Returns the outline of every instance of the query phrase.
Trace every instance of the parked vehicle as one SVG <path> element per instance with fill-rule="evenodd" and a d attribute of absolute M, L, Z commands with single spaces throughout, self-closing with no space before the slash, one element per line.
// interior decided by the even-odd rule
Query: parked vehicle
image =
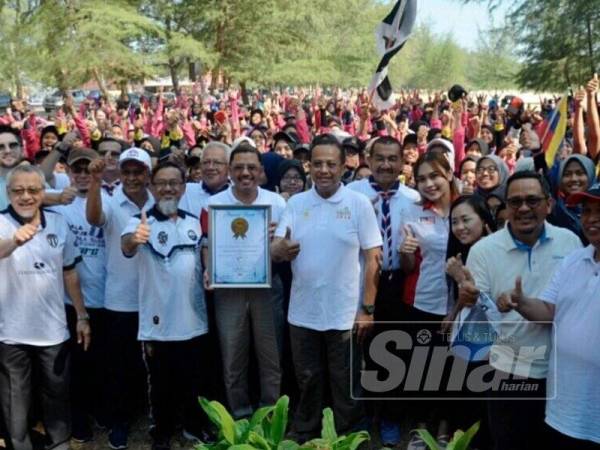
<path fill-rule="evenodd" d="M 12 95 L 8 92 L 2 91 L 0 91 L 0 111 L 4 112 L 6 109 L 10 107 L 12 99 Z"/>
<path fill-rule="evenodd" d="M 53 94 L 47 95 L 44 99 L 43 106 L 46 112 L 50 112 L 59 108 L 64 104 L 64 99 L 66 94 L 63 91 L 57 90 Z M 82 90 L 74 90 L 69 92 L 73 96 L 74 104 L 76 107 L 86 100 L 86 93 Z"/>

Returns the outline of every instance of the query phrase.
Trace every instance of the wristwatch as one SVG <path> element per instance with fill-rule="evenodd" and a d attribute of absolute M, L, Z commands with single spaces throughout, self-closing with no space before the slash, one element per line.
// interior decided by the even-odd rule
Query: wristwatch
<path fill-rule="evenodd" d="M 375 305 L 372 304 L 366 305 L 367 304 L 362 304 L 361 307 L 364 312 L 368 315 L 374 315 Z"/>
<path fill-rule="evenodd" d="M 90 319 L 90 318 L 89 314 L 85 313 L 87 314 L 82 314 L 77 316 L 77 321 L 89 321 Z"/>

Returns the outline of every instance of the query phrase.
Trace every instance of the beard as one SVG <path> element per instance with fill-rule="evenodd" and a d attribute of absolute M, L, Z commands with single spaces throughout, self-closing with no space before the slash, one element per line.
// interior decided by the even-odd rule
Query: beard
<path fill-rule="evenodd" d="M 170 216 L 176 214 L 178 209 L 178 200 L 174 199 L 169 199 L 165 200 L 161 200 L 157 203 L 157 207 L 161 213 L 165 215 L 166 216 Z"/>

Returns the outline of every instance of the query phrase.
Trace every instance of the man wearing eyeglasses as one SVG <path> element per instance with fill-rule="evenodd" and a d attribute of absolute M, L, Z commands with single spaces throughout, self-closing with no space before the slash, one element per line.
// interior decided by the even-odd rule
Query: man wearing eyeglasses
<path fill-rule="evenodd" d="M 77 265 L 77 270 L 86 308 L 90 317 L 90 323 L 94 331 L 94 340 L 88 351 L 84 352 L 75 347 L 72 353 L 71 400 L 72 414 L 72 437 L 79 442 L 87 442 L 94 439 L 90 420 L 93 415 L 99 423 L 105 419 L 106 407 L 104 387 L 106 378 L 106 329 L 104 303 L 106 271 L 104 230 L 100 227 L 89 224 L 86 218 L 86 196 L 91 184 L 91 178 L 88 168 L 91 162 L 100 158 L 94 150 L 82 148 L 71 150 L 67 161 L 67 169 L 71 186 L 75 188 L 77 193 L 72 203 L 51 208 L 62 215 L 75 239 L 75 244 L 79 249 L 83 261 Z M 65 299 L 68 325 L 73 337 L 77 320 L 77 316 L 71 298 L 66 294 Z"/>
<path fill-rule="evenodd" d="M 14 131 L 7 127 L 0 127 L 0 210 L 6 209 L 9 203 L 6 187 L 6 176 L 11 169 L 18 165 L 22 158 L 22 150 L 19 138 Z"/>
<path fill-rule="evenodd" d="M 17 450 L 32 450 L 33 446 L 29 435 L 29 415 L 33 396 L 39 394 L 47 448 L 68 449 L 71 432 L 69 398 L 70 347 L 68 343 L 69 335 L 64 306 L 65 290 L 72 300 L 76 316 L 76 339 L 87 351 L 91 335 L 88 315 L 83 302 L 76 266 L 82 259 L 63 216 L 41 208 L 44 191 L 44 175 L 36 166 L 22 165 L 14 168 L 6 177 L 10 206 L 0 213 L 0 271 L 2 278 L 0 285 L 0 406 L 7 434 L 6 438 L 8 447 Z M 33 372 L 37 375 L 34 387 Z"/>
<path fill-rule="evenodd" d="M 87 196 L 86 217 L 90 225 L 103 228 L 106 245 L 106 276 L 104 305 L 106 310 L 108 359 L 107 400 L 110 410 L 108 414 L 111 430 L 109 434 L 109 445 L 114 449 L 123 449 L 127 447 L 128 423 L 136 404 L 142 403 L 145 396 L 144 387 L 145 373 L 140 345 L 137 340 L 138 330 L 138 272 L 135 258 L 126 258 L 121 251 L 121 233 L 133 216 L 149 209 L 154 205 L 154 199 L 147 187 L 150 179 L 151 159 L 147 152 L 138 148 L 131 148 L 120 154 L 119 167 L 121 183 L 115 190 L 112 196 L 102 193 L 103 174 L 107 164 L 103 158 L 90 162 L 88 169 L 92 178 Z"/>
<path fill-rule="evenodd" d="M 508 225 L 503 229 L 481 240 L 472 247 L 468 255 L 467 266 L 474 280 L 463 282 L 459 287 L 459 301 L 464 304 L 474 304 L 480 291 L 496 299 L 499 305 L 504 303 L 514 288 L 517 277 L 522 278 L 522 288 L 525 295 L 536 298 L 540 296 L 550 281 L 554 271 L 565 256 L 582 246 L 579 238 L 569 230 L 553 226 L 545 220 L 551 209 L 550 189 L 544 178 L 535 172 L 524 171 L 515 173 L 507 180 L 506 201 L 508 213 Z M 498 328 L 499 338 L 492 347 L 490 354 L 490 365 L 495 369 L 491 395 L 498 398 L 488 401 L 488 411 L 491 435 L 496 450 L 516 450 L 537 447 L 545 439 L 544 416 L 544 401 L 546 394 L 546 381 L 552 330 L 551 325 L 527 322 L 516 310 L 505 314 Z"/>
<path fill-rule="evenodd" d="M 170 448 L 170 440 L 175 430 L 176 420 L 180 405 L 183 405 L 184 436 L 206 441 L 201 428 L 206 421 L 197 402 L 202 374 L 202 363 L 206 361 L 204 353 L 207 347 L 205 339 L 208 328 L 200 258 L 201 229 L 198 217 L 179 208 L 179 203 L 186 189 L 185 174 L 182 168 L 169 161 L 158 165 L 152 173 L 151 186 L 156 202 L 152 208 L 131 218 L 121 237 L 121 250 L 128 259 L 137 255 L 136 269 L 138 279 L 139 325 L 138 338 L 143 344 L 149 377 L 152 413 L 156 427 L 151 431 L 154 450 L 166 450 Z"/>
<path fill-rule="evenodd" d="M 250 338 L 252 340 L 257 357 L 260 376 L 260 406 L 275 404 L 280 395 L 281 375 L 281 353 L 284 321 L 283 312 L 283 290 L 280 278 L 275 272 L 272 277 L 272 287 L 267 289 L 215 289 L 215 303 L 216 322 L 222 351 L 225 389 L 228 402 L 233 415 L 237 418 L 249 416 L 253 411 L 249 390 L 249 364 Z M 263 171 L 261 152 L 247 142 L 241 142 L 231 153 L 229 167 L 230 174 L 233 184 L 226 190 L 210 198 L 207 205 L 271 205 L 271 235 L 286 205 L 285 200 L 277 194 L 258 187 Z M 205 263 L 207 260 L 207 249 L 203 249 Z"/>

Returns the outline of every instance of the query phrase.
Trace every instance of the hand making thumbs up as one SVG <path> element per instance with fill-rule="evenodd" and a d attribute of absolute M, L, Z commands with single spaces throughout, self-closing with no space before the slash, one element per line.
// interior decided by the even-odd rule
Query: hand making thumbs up
<path fill-rule="evenodd" d="M 147 216 L 145 211 L 142 211 L 140 224 L 137 227 L 133 236 L 133 243 L 137 245 L 142 245 L 149 241 L 151 231 L 150 227 L 147 222 Z"/>
<path fill-rule="evenodd" d="M 410 226 L 404 225 L 403 229 L 404 233 L 404 240 L 401 245 L 399 251 L 401 253 L 414 254 L 419 247 L 419 242 Z"/>
<path fill-rule="evenodd" d="M 300 251 L 300 246 L 299 242 L 291 239 L 291 229 L 287 226 L 285 236 L 276 240 L 272 247 L 272 255 L 274 260 L 279 262 L 284 261 L 291 261 L 296 258 Z"/>
<path fill-rule="evenodd" d="M 505 293 L 500 296 L 497 300 L 497 304 L 499 312 L 507 312 L 513 310 L 517 310 L 521 304 L 524 298 L 522 287 L 522 280 L 520 276 L 518 276 L 515 281 L 515 286 L 513 290 L 509 293 Z"/>

